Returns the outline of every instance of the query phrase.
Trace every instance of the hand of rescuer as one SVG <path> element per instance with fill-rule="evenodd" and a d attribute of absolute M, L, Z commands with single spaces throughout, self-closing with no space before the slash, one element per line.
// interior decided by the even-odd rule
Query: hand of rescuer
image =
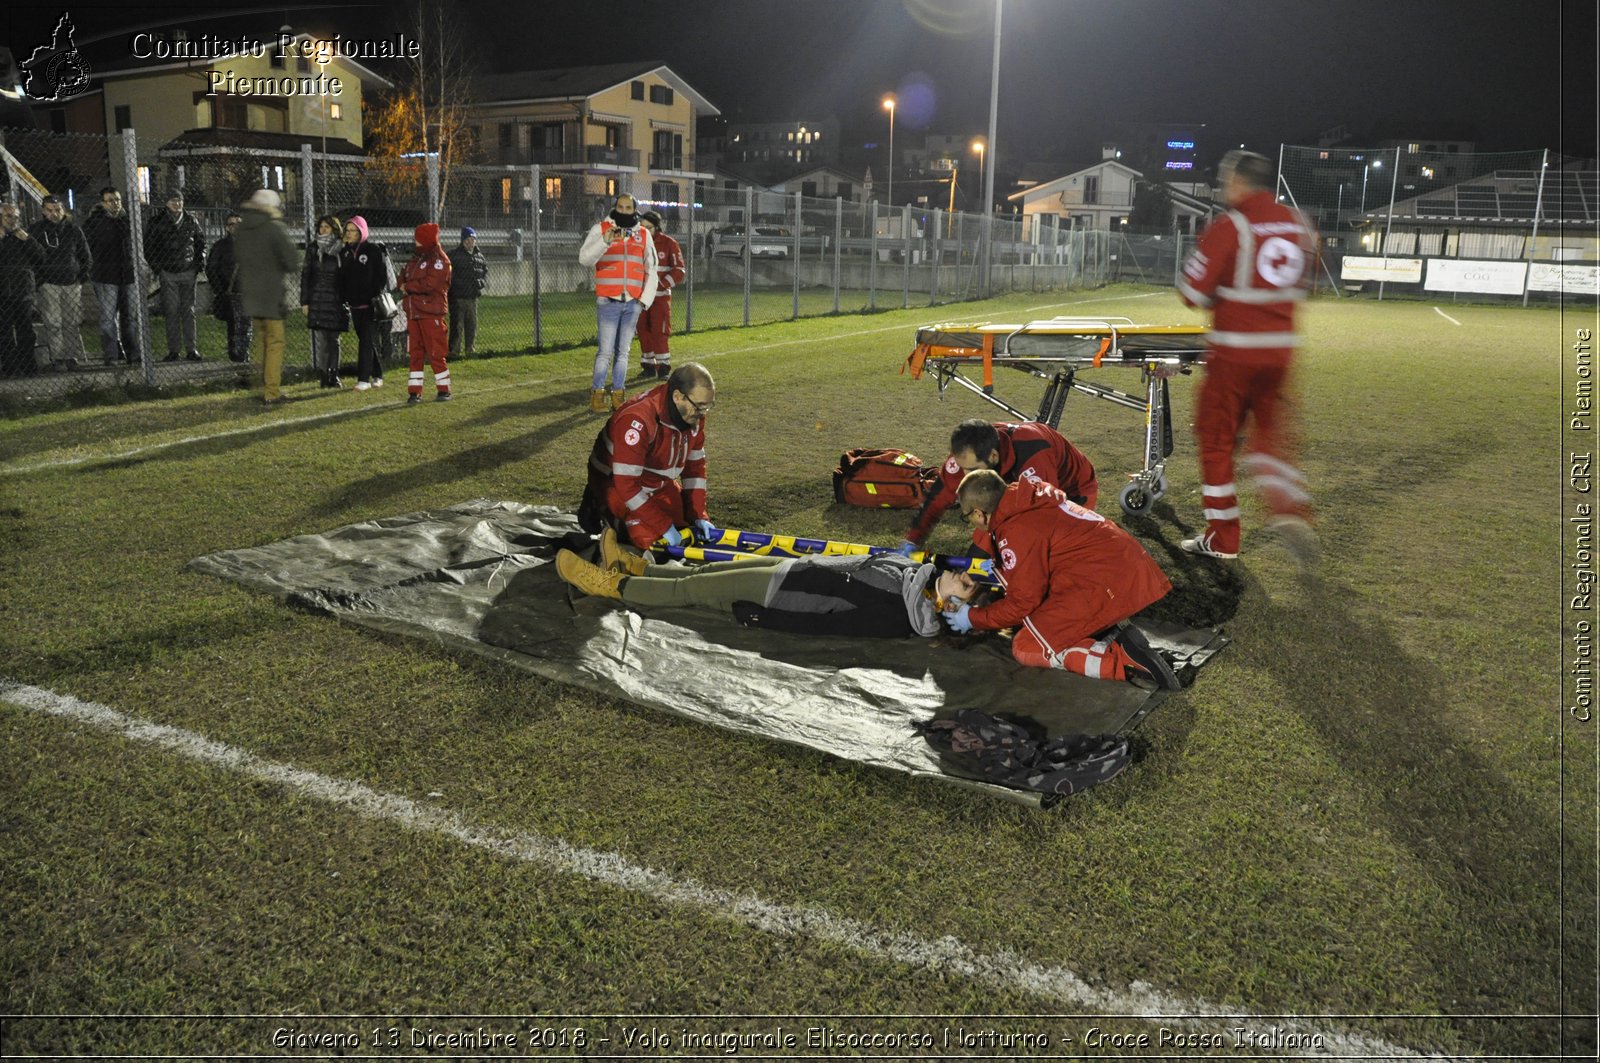
<path fill-rule="evenodd" d="M 703 545 L 713 542 L 718 538 L 717 530 L 712 522 L 707 519 L 697 519 L 692 522 L 696 541 Z"/>
<path fill-rule="evenodd" d="M 971 606 L 963 602 L 952 612 L 945 612 L 942 616 L 953 632 L 963 634 L 972 631 L 972 625 L 969 615 Z"/>
<path fill-rule="evenodd" d="M 919 545 L 910 539 L 906 539 L 894 548 L 894 552 L 904 557 L 910 558 L 912 554 L 921 549 Z"/>
<path fill-rule="evenodd" d="M 670 546 L 680 546 L 683 542 L 683 536 L 676 527 L 669 525 L 663 534 L 662 539 Z"/>

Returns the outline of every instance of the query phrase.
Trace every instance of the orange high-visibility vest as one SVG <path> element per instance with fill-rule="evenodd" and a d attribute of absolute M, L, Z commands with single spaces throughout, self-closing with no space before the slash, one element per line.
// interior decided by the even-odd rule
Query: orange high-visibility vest
<path fill-rule="evenodd" d="M 651 234 L 641 226 L 632 230 L 632 236 L 609 244 L 595 266 L 595 291 L 597 296 L 609 298 L 626 297 L 636 299 L 642 296 L 647 279 L 646 248 Z M 616 225 L 608 220 L 600 222 L 602 238 Z"/>

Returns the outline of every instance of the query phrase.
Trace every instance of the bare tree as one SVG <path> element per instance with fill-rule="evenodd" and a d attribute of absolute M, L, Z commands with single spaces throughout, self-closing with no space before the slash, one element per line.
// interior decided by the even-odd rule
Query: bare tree
<path fill-rule="evenodd" d="M 470 163 L 477 147 L 467 122 L 473 95 L 474 64 L 459 12 L 442 0 L 416 0 L 408 14 L 408 32 L 419 44 L 417 55 L 406 60 L 406 68 L 395 89 L 383 97 L 368 119 L 372 141 L 369 156 L 380 164 L 372 175 L 385 193 L 403 195 L 414 194 L 425 187 L 427 158 L 437 157 L 439 174 L 438 202 L 430 205 L 429 215 L 443 224 L 453 166 Z"/>

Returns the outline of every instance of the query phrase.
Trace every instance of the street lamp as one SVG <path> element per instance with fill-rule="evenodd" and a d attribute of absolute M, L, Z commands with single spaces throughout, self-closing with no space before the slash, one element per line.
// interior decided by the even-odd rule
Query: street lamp
<path fill-rule="evenodd" d="M 884 97 L 882 105 L 889 113 L 889 136 L 888 140 L 889 158 L 887 204 L 891 209 L 893 205 L 892 195 L 894 160 L 893 145 L 894 123 L 896 103 L 895 97 L 891 94 Z"/>

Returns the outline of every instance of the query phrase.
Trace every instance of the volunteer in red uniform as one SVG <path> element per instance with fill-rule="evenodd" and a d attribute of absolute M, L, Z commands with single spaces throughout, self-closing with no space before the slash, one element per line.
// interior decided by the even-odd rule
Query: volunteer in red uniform
<path fill-rule="evenodd" d="M 715 385 L 707 368 L 692 361 L 675 369 L 666 382 L 632 399 L 613 414 L 598 435 L 591 453 L 587 488 L 579 513 L 580 524 L 593 535 L 608 523 L 620 529 L 631 544 L 643 551 L 662 538 L 675 545 L 683 540 L 679 527 L 692 526 L 703 541 L 713 529 L 706 510 L 705 417 L 715 403 Z"/>
<path fill-rule="evenodd" d="M 1316 259 L 1316 237 L 1309 222 L 1298 211 L 1275 201 L 1272 162 L 1259 154 L 1234 149 L 1226 154 L 1219 169 L 1224 199 L 1230 209 L 1206 228 L 1185 265 L 1177 290 L 1187 305 L 1213 309 L 1213 329 L 1194 422 L 1200 456 L 1206 533 L 1181 543 L 1184 551 L 1222 559 L 1237 558 L 1240 548 L 1240 523 L 1233 454 L 1247 415 L 1254 421 L 1242 461 L 1272 513 L 1272 526 L 1303 566 L 1315 561 L 1315 537 L 1310 526 L 1310 500 L 1303 473 L 1293 464 L 1286 385 L 1298 338 L 1295 328 L 1295 306 L 1308 292 Z"/>
<path fill-rule="evenodd" d="M 420 404 L 425 375 L 424 358 L 431 364 L 437 391 L 436 401 L 443 402 L 451 399 L 451 384 L 447 361 L 448 337 L 446 318 L 451 271 L 450 260 L 440 246 L 439 225 L 429 222 L 417 226 L 414 232 L 415 246 L 413 255 L 400 274 L 399 284 L 405 294 L 404 307 L 407 319 L 410 371 L 408 385 L 408 404 Z"/>
<path fill-rule="evenodd" d="M 686 278 L 686 264 L 680 245 L 673 238 L 663 232 L 660 214 L 652 209 L 639 214 L 641 222 L 651 233 L 657 257 L 657 292 L 654 301 L 640 313 L 637 326 L 641 352 L 641 369 L 643 377 L 666 379 L 671 372 L 669 345 L 672 309 L 671 290 Z"/>
<path fill-rule="evenodd" d="M 1135 628 L 1118 624 L 1166 595 L 1172 585 L 1144 548 L 1117 524 L 1072 502 L 1058 487 L 1026 479 L 1008 486 L 994 470 L 976 470 L 963 479 L 957 497 L 967 520 L 975 529 L 973 540 L 995 559 L 993 571 L 1006 593 L 998 602 L 977 608 L 964 601 L 945 617 L 956 632 L 1018 628 L 1012 642 L 1013 657 L 1024 666 L 1057 668 L 1101 679 L 1127 679 L 1129 670 L 1142 671 L 1170 690 L 1180 685 L 1170 667 Z M 972 585 L 969 579 L 961 587 L 963 600 L 971 596 Z"/>
<path fill-rule="evenodd" d="M 1061 488 L 1071 500 L 1092 511 L 1096 506 L 1098 490 L 1095 469 L 1087 457 L 1054 429 L 1040 422 L 990 423 L 980 419 L 968 419 L 957 426 L 950 439 L 950 455 L 940 470 L 940 478 L 933 491 L 926 497 L 898 551 L 907 556 L 919 548 L 945 511 L 955 502 L 957 488 L 966 473 L 979 469 L 994 469 L 1007 484 L 1032 478 Z"/>
<path fill-rule="evenodd" d="M 625 384 L 629 351 L 641 312 L 653 302 L 658 287 L 655 246 L 650 233 L 640 223 L 632 195 L 620 195 L 610 215 L 589 229 L 577 255 L 581 265 L 593 267 L 597 309 L 598 348 L 593 370 L 590 403 L 590 412 L 601 413 L 618 410 L 626 400 Z"/>

